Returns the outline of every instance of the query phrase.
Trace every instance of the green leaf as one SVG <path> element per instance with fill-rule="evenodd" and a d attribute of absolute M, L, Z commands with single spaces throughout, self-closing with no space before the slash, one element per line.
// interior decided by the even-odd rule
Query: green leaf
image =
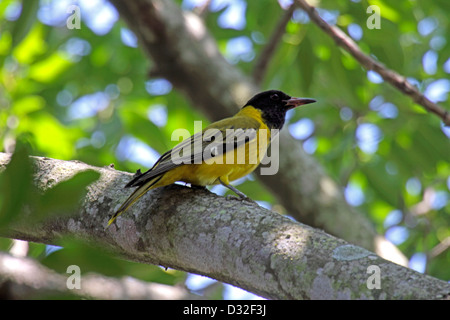
<path fill-rule="evenodd" d="M 53 252 L 42 260 L 42 264 L 60 273 L 66 273 L 68 266 L 73 265 L 79 266 L 82 274 L 89 272 L 99 272 L 111 276 L 123 274 L 123 270 L 118 260 L 107 254 L 99 247 L 95 248 L 81 241 L 69 238 L 64 238 L 59 244 L 64 248 Z"/>
<path fill-rule="evenodd" d="M 32 175 L 33 171 L 31 162 L 29 158 L 29 146 L 18 141 L 14 152 L 9 163 L 4 171 L 0 175 L 0 228 L 5 228 L 15 218 L 21 213 L 25 204 L 29 203 L 35 193 L 32 183 Z"/>
<path fill-rule="evenodd" d="M 24 39 L 31 29 L 33 25 L 36 20 L 37 15 L 37 11 L 39 7 L 39 1 L 30 1 L 22 0 L 22 9 L 21 14 L 14 26 L 12 33 L 13 39 L 12 45 L 13 49 L 16 46 Z"/>
<path fill-rule="evenodd" d="M 40 220 L 46 217 L 50 216 L 68 214 L 72 213 L 79 208 L 80 202 L 85 196 L 87 192 L 87 186 L 95 181 L 100 177 L 99 173 L 93 170 L 88 170 L 76 174 L 76 175 L 69 179 L 58 184 L 54 187 L 50 189 L 43 195 L 39 198 L 39 203 L 33 215 L 32 220 Z"/>
<path fill-rule="evenodd" d="M 129 276 L 146 281 L 156 282 L 173 285 L 183 280 L 184 276 L 183 272 L 172 270 L 169 272 L 163 271 L 160 267 L 156 266 L 127 261 L 116 257 L 107 252 L 101 247 L 86 243 L 82 241 L 71 238 L 65 238 L 58 243 L 62 248 L 53 252 L 41 260 L 41 263 L 46 266 L 62 274 L 66 274 L 67 267 L 71 265 L 77 265 L 80 269 L 82 275 L 93 272 L 113 277 Z"/>
<path fill-rule="evenodd" d="M 401 183 L 396 177 L 389 175 L 386 171 L 384 162 L 379 160 L 377 161 L 372 161 L 366 165 L 361 168 L 361 170 L 365 175 L 369 184 L 375 193 L 382 199 L 393 207 L 399 207 L 398 201 L 401 194 Z"/>
<path fill-rule="evenodd" d="M 122 119 L 125 125 L 126 130 L 139 139 L 148 144 L 159 152 L 163 153 L 168 150 L 169 146 L 165 143 L 167 139 L 166 138 L 158 127 L 150 121 L 147 117 L 143 116 L 140 112 L 136 112 L 131 108 L 128 110 L 124 110 L 121 114 Z"/>

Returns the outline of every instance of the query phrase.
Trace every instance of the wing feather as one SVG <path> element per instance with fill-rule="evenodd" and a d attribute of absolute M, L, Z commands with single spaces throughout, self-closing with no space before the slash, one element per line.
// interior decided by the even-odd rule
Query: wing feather
<path fill-rule="evenodd" d="M 179 143 L 172 149 L 163 154 L 157 161 L 152 168 L 144 173 L 135 176 L 125 187 L 132 187 L 141 186 L 150 180 L 184 164 L 200 163 L 213 157 L 221 155 L 228 150 L 233 150 L 246 143 L 256 139 L 257 131 L 260 127 L 260 123 L 255 119 L 243 116 L 239 117 L 228 118 L 214 123 L 207 127 L 202 131 Z"/>

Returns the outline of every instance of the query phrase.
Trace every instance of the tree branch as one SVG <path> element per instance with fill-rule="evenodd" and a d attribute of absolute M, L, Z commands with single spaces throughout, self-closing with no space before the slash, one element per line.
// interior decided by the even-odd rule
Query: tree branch
<path fill-rule="evenodd" d="M 310 19 L 335 41 L 336 44 L 344 49 L 352 55 L 365 69 L 375 71 L 386 81 L 403 93 L 411 97 L 413 101 L 425 108 L 429 112 L 433 113 L 441 118 L 445 125 L 450 126 L 450 113 L 438 105 L 432 102 L 422 94 L 403 76 L 387 68 L 382 64 L 369 56 L 364 54 L 356 43 L 340 29 L 338 27 L 330 25 L 322 19 L 315 8 L 307 3 L 305 0 L 297 0 L 297 2 L 302 9 L 309 15 Z"/>
<path fill-rule="evenodd" d="M 220 53 L 214 40 L 199 17 L 190 12 L 183 12 L 172 0 L 139 0 L 129 1 L 111 0 L 129 26 L 137 36 L 143 49 L 154 63 L 153 70 L 157 70 L 158 75 L 167 79 L 213 122 L 236 113 L 239 105 L 243 105 L 248 98 L 260 90 L 257 86 L 236 68 L 228 63 Z M 322 167 L 304 151 L 300 143 L 292 138 L 287 131 L 282 129 L 280 139 L 280 168 L 276 175 L 258 176 L 264 185 L 276 195 L 280 202 L 290 213 L 293 217 L 312 226 L 321 228 L 332 234 L 377 253 L 390 260 L 404 265 L 406 260 L 397 248 L 378 235 L 369 221 L 354 208 L 348 205 L 339 186 L 326 175 Z"/>
<path fill-rule="evenodd" d="M 124 277 L 120 279 L 107 277 L 96 274 L 88 274 L 80 277 L 80 288 L 69 289 L 67 285 L 67 281 L 70 274 L 63 276 L 40 264 L 36 260 L 25 257 L 17 257 L 0 251 L 0 298 L 9 300 L 14 299 L 31 299 L 40 298 L 57 295 L 74 296 L 79 298 L 100 299 L 137 299 L 160 300 L 169 300 L 200 299 L 200 296 L 189 293 L 187 289 L 162 284 L 145 282 L 129 277 Z"/>
<path fill-rule="evenodd" d="M 104 229 L 109 216 L 129 194 L 121 187 L 130 179 L 131 174 L 116 171 L 110 168 L 97 168 L 78 162 L 32 157 L 35 169 L 35 183 L 41 191 L 71 177 L 80 171 L 95 170 L 101 174 L 100 179 L 88 187 L 88 192 L 79 210 L 45 221 L 41 224 L 27 224 L 27 218 L 15 223 L 14 227 L 1 231 L 4 236 L 45 243 L 54 244 L 65 234 L 96 245 L 134 261 L 155 264 L 204 275 L 242 288 L 267 298 L 282 299 L 443 299 L 450 294 L 450 284 L 389 262 L 366 250 L 265 209 L 238 199 L 221 197 L 204 190 L 195 190 L 177 185 L 156 189 L 147 193 L 109 228 Z M 380 289 L 369 289 L 367 284 L 369 280 L 368 266 L 380 267 Z M 7 165 L 11 155 L 0 153 L 0 170 Z"/>
<path fill-rule="evenodd" d="M 283 35 L 295 9 L 298 6 L 294 3 L 285 11 L 277 25 L 273 33 L 268 42 L 262 51 L 254 67 L 253 72 L 253 81 L 258 85 L 260 85 L 266 72 L 268 66 L 271 58 L 275 52 L 276 49 L 281 40 Z"/>

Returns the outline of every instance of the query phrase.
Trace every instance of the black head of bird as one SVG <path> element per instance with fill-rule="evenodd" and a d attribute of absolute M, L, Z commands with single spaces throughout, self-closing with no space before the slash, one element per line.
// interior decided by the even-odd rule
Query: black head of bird
<path fill-rule="evenodd" d="M 249 100 L 244 107 L 249 106 L 261 110 L 262 116 L 269 128 L 274 129 L 281 129 L 284 125 L 286 113 L 289 110 L 299 106 L 316 102 L 314 99 L 302 98 L 294 98 L 279 90 L 270 90 L 259 93 Z"/>

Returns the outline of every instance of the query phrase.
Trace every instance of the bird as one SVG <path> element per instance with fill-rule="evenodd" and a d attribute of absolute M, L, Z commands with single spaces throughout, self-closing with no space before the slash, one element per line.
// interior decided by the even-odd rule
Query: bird
<path fill-rule="evenodd" d="M 229 183 L 249 174 L 255 170 L 268 149 L 274 130 L 280 130 L 284 126 L 287 111 L 296 107 L 316 102 L 316 100 L 307 98 L 294 98 L 279 90 L 268 90 L 254 95 L 234 116 L 214 122 L 201 131 L 182 141 L 172 149 L 163 154 L 149 170 L 143 173 L 139 169 L 132 180 L 126 184 L 125 188 L 137 187 L 108 221 L 108 228 L 116 219 L 149 190 L 168 185 L 178 181 L 189 183 L 194 187 L 205 187 L 209 185 L 221 184 L 236 193 L 241 199 L 250 200 L 246 195 Z"/>

